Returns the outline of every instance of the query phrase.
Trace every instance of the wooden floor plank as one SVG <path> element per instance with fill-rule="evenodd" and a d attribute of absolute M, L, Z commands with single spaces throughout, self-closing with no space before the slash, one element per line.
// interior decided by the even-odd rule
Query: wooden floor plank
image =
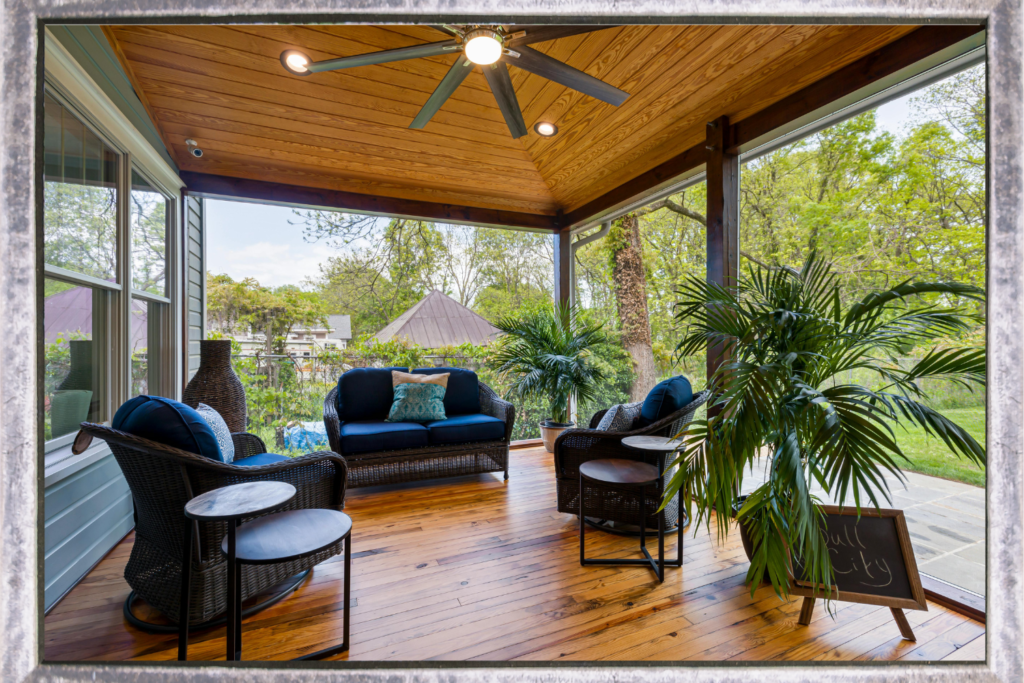
<path fill-rule="evenodd" d="M 907 613 L 919 641 L 902 641 L 886 608 L 840 604 L 836 620 L 819 608 L 809 626 L 798 626 L 799 601 L 782 602 L 767 585 L 751 594 L 744 584 L 748 563 L 735 533 L 722 545 L 705 529 L 690 529 L 685 539 L 684 567 L 668 569 L 662 584 L 644 567 L 580 566 L 577 518 L 556 511 L 552 455 L 538 448 L 513 451 L 510 481 L 488 475 L 349 491 L 346 509 L 354 521 L 350 652 L 338 658 L 353 660 L 591 661 L 768 659 L 974 661 L 984 658 L 984 626 L 931 603 L 928 612 Z M 124 623 L 121 606 L 130 589 L 122 577 L 135 535 L 129 535 L 46 616 L 44 640 L 46 660 L 173 660 L 177 654 L 175 637 L 140 632 Z M 341 640 L 343 563 L 336 557 L 318 567 L 294 594 L 243 622 L 243 647 L 246 660 L 295 658 Z M 638 540 L 593 530 L 587 537 L 588 557 L 638 557 Z M 189 651 L 191 660 L 223 660 L 224 628 L 192 634 Z M 667 556 L 674 556 L 676 539 L 671 534 L 666 545 Z"/>

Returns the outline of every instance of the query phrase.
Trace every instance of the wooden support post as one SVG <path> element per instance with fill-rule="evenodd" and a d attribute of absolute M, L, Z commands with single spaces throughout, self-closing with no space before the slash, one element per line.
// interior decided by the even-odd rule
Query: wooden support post
<path fill-rule="evenodd" d="M 572 235 L 567 229 L 553 234 L 554 272 L 554 299 L 556 303 L 570 303 L 572 299 L 572 290 L 573 284 L 571 276 L 571 243 Z"/>
<path fill-rule="evenodd" d="M 727 117 L 723 116 L 707 124 L 706 146 L 707 220 L 707 280 L 726 287 L 735 285 L 739 270 L 739 155 L 727 153 L 725 148 L 726 142 L 729 138 L 729 122 Z M 707 376 L 709 380 L 721 364 L 727 360 L 726 350 L 719 345 L 707 349 Z"/>
<path fill-rule="evenodd" d="M 916 638 L 908 621 L 902 609 L 900 608 L 890 608 L 892 614 L 904 639 L 914 642 L 916 642 Z"/>
<path fill-rule="evenodd" d="M 815 598 L 809 597 L 804 597 L 801 608 L 798 625 L 808 626 L 811 620 L 815 603 Z"/>

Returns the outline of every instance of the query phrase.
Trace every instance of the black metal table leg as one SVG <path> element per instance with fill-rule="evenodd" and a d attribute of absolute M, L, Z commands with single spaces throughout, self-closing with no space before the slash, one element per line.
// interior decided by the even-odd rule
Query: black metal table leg
<path fill-rule="evenodd" d="M 241 577 L 241 563 L 237 561 L 237 555 L 234 563 L 236 595 L 234 617 L 235 619 L 235 627 L 234 631 L 235 641 L 235 657 L 236 661 L 241 661 L 242 645 L 242 601 L 243 589 Z M 241 519 L 236 519 L 233 526 L 237 529 L 241 524 Z"/>
<path fill-rule="evenodd" d="M 343 642 L 339 645 L 334 646 L 293 659 L 292 661 L 301 661 L 316 660 L 335 655 L 340 654 L 349 650 L 350 608 L 351 599 L 350 595 L 351 543 L 351 531 L 344 541 L 345 546 L 344 555 L 345 553 L 344 565 L 345 569 L 343 595 Z"/>
<path fill-rule="evenodd" d="M 236 622 L 236 603 L 239 599 L 236 583 L 237 574 L 235 570 L 236 560 L 236 525 L 233 520 L 228 522 L 228 528 L 227 583 L 227 612 L 226 635 L 226 661 L 237 661 L 237 654 L 235 634 Z"/>
<path fill-rule="evenodd" d="M 580 540 L 580 562 L 581 566 L 586 566 L 585 553 L 585 533 L 586 521 L 584 507 L 584 484 L 582 474 L 579 475 L 579 500 Z"/>
<path fill-rule="evenodd" d="M 189 632 L 189 614 L 193 529 L 194 522 L 190 519 L 185 519 L 183 557 L 181 576 L 178 635 L 178 661 L 187 661 L 187 651 Z"/>

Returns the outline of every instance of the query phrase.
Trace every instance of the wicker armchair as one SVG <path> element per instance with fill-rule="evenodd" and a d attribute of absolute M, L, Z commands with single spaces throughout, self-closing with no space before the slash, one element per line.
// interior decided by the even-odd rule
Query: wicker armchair
<path fill-rule="evenodd" d="M 349 485 L 353 488 L 491 472 L 504 472 L 504 478 L 508 480 L 509 449 L 515 416 L 514 405 L 501 399 L 486 383 L 479 382 L 480 413 L 502 420 L 506 424 L 503 440 L 441 445 L 398 450 L 344 454 L 341 445 L 341 427 L 337 410 L 337 387 L 333 388 L 325 398 L 323 416 L 329 442 L 333 451 L 344 455 L 349 467 Z"/>
<path fill-rule="evenodd" d="M 137 619 L 131 612 L 131 602 L 137 594 L 173 622 L 178 623 L 185 502 L 211 489 L 258 480 L 291 482 L 297 490 L 295 498 L 282 509 L 328 508 L 342 510 L 347 486 L 347 462 L 337 454 L 325 451 L 260 466 L 240 466 L 221 462 L 97 424 L 82 423 L 82 432 L 108 443 L 130 487 L 136 510 L 135 539 L 124 577 L 134 591 L 125 604 L 125 615 L 133 624 L 148 630 L 169 630 Z M 195 524 L 189 623 L 202 628 L 226 612 L 226 562 L 221 555 L 221 541 L 227 532 L 227 523 L 191 523 Z M 341 543 L 301 560 L 268 565 L 243 565 L 241 569 L 242 599 L 255 596 L 341 552 Z M 247 433 L 233 433 L 236 460 L 267 452 L 261 438 Z M 256 608 L 263 607 L 284 594 L 280 594 Z"/>
<path fill-rule="evenodd" d="M 557 483 L 557 508 L 560 512 L 579 514 L 579 468 L 582 463 L 595 459 L 618 458 L 646 462 L 658 466 L 657 454 L 639 452 L 621 444 L 622 439 L 629 436 L 674 436 L 690 421 L 698 408 L 708 400 L 710 391 L 702 391 L 680 410 L 650 425 L 625 432 L 607 432 L 595 430 L 607 410 L 601 410 L 593 415 L 588 429 L 570 429 L 559 435 L 554 444 L 554 461 Z M 605 520 L 636 525 L 639 501 L 637 496 L 623 495 L 621 491 L 599 491 L 592 500 L 588 495 L 587 507 L 588 515 Z M 648 514 L 647 527 L 657 528 L 657 517 L 655 513 L 661 503 L 652 488 L 645 497 Z M 679 517 L 679 499 L 678 494 L 666 507 L 664 512 L 666 529 L 675 526 Z"/>

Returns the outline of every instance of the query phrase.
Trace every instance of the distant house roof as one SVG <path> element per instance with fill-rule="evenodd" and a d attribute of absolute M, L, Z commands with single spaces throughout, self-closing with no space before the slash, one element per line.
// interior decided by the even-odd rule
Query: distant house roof
<path fill-rule="evenodd" d="M 44 301 L 44 338 L 46 343 L 53 343 L 59 335 L 63 334 L 66 340 L 71 333 L 80 333 L 91 337 L 93 310 L 93 290 L 83 287 L 75 287 L 47 297 Z M 131 334 L 133 343 L 146 337 L 147 331 L 147 307 L 144 302 L 132 299 Z"/>
<path fill-rule="evenodd" d="M 328 315 L 328 327 L 332 329 L 327 338 L 334 339 L 348 340 L 352 339 L 350 315 Z"/>
<path fill-rule="evenodd" d="M 375 335 L 376 340 L 384 342 L 396 338 L 403 338 L 414 344 L 430 349 L 466 343 L 484 345 L 494 340 L 500 332 L 484 318 L 439 291 L 434 290 Z"/>

